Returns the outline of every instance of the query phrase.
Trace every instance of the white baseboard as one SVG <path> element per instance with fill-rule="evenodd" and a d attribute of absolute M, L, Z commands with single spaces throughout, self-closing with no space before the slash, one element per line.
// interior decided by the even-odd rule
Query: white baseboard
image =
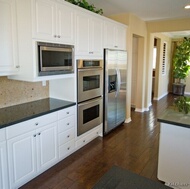
<path fill-rule="evenodd" d="M 125 123 L 128 123 L 132 121 L 131 118 L 132 117 L 128 118 L 125 120 Z"/>
<path fill-rule="evenodd" d="M 144 109 L 136 108 L 135 111 L 138 112 L 142 112 L 140 113 L 144 112 Z"/>
<path fill-rule="evenodd" d="M 159 97 L 155 97 L 152 99 L 158 101 L 169 94 L 168 93 L 168 92 Z"/>
<path fill-rule="evenodd" d="M 190 95 L 190 92 L 185 92 L 185 95 Z"/>

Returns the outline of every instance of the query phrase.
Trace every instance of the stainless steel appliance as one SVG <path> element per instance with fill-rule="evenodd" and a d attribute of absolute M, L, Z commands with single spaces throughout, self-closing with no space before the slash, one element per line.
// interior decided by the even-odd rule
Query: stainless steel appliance
<path fill-rule="evenodd" d="M 126 82 L 127 60 L 127 52 L 118 50 L 104 49 L 104 122 L 104 134 L 106 134 L 121 124 L 125 121 L 126 113 Z"/>
<path fill-rule="evenodd" d="M 37 42 L 38 55 L 39 69 L 39 76 L 50 75 L 60 74 L 73 73 L 74 71 L 74 46 L 70 45 L 56 44 L 53 43 Z"/>
<path fill-rule="evenodd" d="M 103 122 L 103 98 L 102 100 L 103 92 L 103 61 L 101 60 L 77 60 L 77 81 L 77 87 L 78 95 L 77 93 L 78 105 L 78 111 L 77 115 L 78 119 L 77 134 L 78 136 L 95 127 L 99 125 Z"/>

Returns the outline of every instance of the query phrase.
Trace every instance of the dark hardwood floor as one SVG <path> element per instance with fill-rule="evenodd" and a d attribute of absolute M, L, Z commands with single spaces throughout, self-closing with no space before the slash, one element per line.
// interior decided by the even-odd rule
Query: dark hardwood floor
<path fill-rule="evenodd" d="M 116 165 L 153 180 L 159 182 L 157 178 L 158 145 L 159 139 L 159 124 L 157 121 L 157 115 L 159 114 L 173 102 L 174 97 L 170 94 L 159 101 L 153 101 L 153 104 L 148 112 L 140 113 L 132 111 L 132 121 L 119 127 L 109 134 L 102 138 L 100 137 L 97 138 L 50 169 L 20 188 L 25 189 L 89 189 L 93 187 L 96 182 L 100 179 L 100 177 L 114 165 Z"/>

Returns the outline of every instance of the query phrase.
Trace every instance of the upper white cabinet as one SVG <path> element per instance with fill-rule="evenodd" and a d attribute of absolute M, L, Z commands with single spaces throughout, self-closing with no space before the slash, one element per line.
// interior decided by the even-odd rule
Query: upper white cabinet
<path fill-rule="evenodd" d="M 113 21 L 106 20 L 104 23 L 104 48 L 110 48 L 115 49 L 126 50 L 126 35 L 127 31 L 126 30 L 126 26 L 118 23 L 112 22 Z"/>
<path fill-rule="evenodd" d="M 15 1 L 13 0 L 0 0 L 0 76 L 7 75 L 9 75 L 17 73 L 19 68 L 17 58 L 17 41 L 16 20 L 15 5 Z"/>
<path fill-rule="evenodd" d="M 47 0 L 36 0 L 34 1 L 33 10 L 33 16 L 34 14 L 33 23 L 33 38 L 39 39 L 42 40 L 42 39 L 50 41 L 57 41 L 61 43 L 68 44 L 74 44 L 74 15 L 75 13 L 73 9 L 67 6 L 62 3 L 59 3 L 55 1 Z"/>
<path fill-rule="evenodd" d="M 76 17 L 76 55 L 78 56 L 85 55 L 90 56 L 96 56 L 103 57 L 103 19 L 102 19 L 97 16 L 89 14 L 81 11 L 82 12 L 77 12 Z"/>

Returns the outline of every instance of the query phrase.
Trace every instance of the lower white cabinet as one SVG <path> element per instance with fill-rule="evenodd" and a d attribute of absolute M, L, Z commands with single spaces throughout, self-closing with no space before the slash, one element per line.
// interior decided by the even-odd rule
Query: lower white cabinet
<path fill-rule="evenodd" d="M 76 141 L 76 147 L 79 148 L 83 147 L 85 145 L 94 139 L 99 136 L 102 136 L 102 124 L 89 131 L 78 137 L 78 139 Z"/>
<path fill-rule="evenodd" d="M 8 140 L 8 152 L 9 170 L 10 188 L 17 188 L 21 186 L 30 180 L 50 167 L 57 162 L 57 123 L 51 123 L 51 124 L 24 134 L 18 136 Z"/>
<path fill-rule="evenodd" d="M 0 142 L 0 188 L 3 189 L 8 189 L 8 175 L 7 160 L 7 156 L 6 143 L 7 142 L 4 141 Z"/>

